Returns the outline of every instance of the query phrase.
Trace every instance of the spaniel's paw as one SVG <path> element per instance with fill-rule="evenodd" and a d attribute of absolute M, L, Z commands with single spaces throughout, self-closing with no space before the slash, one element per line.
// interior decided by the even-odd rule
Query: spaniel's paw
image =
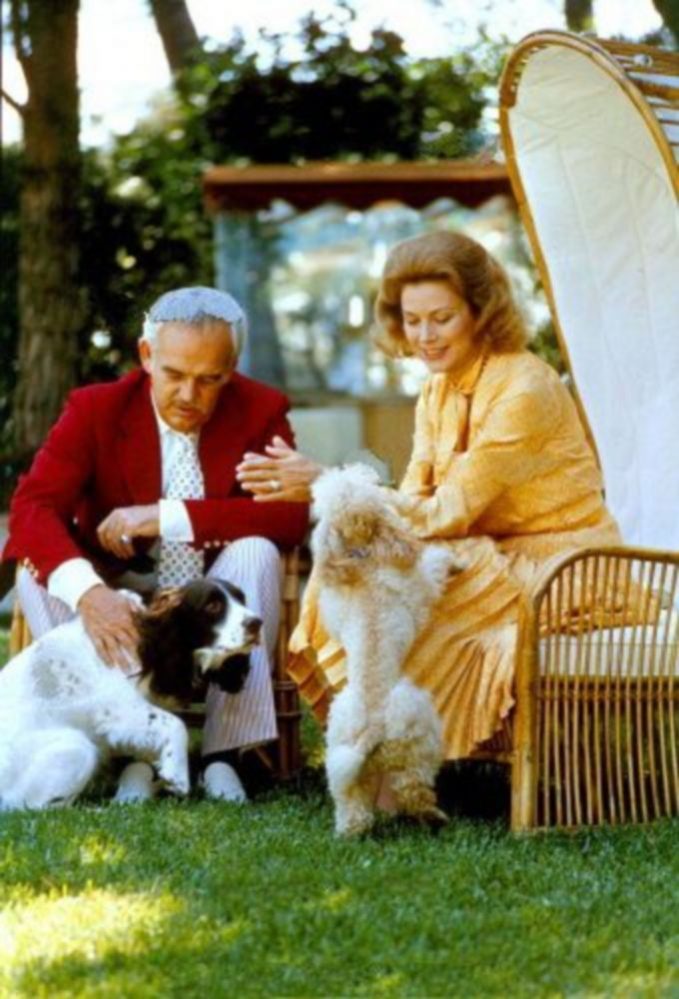
<path fill-rule="evenodd" d="M 165 761 L 158 765 L 158 775 L 160 779 L 161 786 L 170 793 L 182 797 L 188 795 L 190 788 L 190 784 L 188 770 L 188 764 L 184 760 L 181 765 L 173 761 L 171 762 Z"/>
<path fill-rule="evenodd" d="M 121 804 L 139 803 L 149 801 L 154 798 L 156 789 L 154 779 L 154 772 L 150 764 L 141 761 L 137 761 L 127 765 L 120 776 L 117 792 L 114 798 L 114 803 Z"/>

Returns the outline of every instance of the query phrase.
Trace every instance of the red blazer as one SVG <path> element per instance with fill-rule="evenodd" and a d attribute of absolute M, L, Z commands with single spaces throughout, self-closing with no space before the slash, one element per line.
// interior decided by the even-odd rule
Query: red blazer
<path fill-rule="evenodd" d="M 159 434 L 150 396 L 150 378 L 139 369 L 115 381 L 73 390 L 61 415 L 14 494 L 10 507 L 9 536 L 2 558 L 26 560 L 42 583 L 63 561 L 80 556 L 93 560 L 101 570 L 119 571 L 125 566 L 98 545 L 96 527 L 114 508 L 155 503 L 161 497 L 161 458 Z M 185 502 L 194 529 L 194 545 L 206 549 L 207 564 L 214 560 L 222 543 L 250 535 L 264 536 L 280 546 L 291 547 L 302 541 L 308 525 L 308 505 L 293 503 L 258 504 L 242 491 L 235 478 L 235 467 L 246 450 L 259 451 L 277 434 L 293 444 L 294 438 L 286 416 L 290 404 L 281 392 L 236 373 L 223 389 L 210 420 L 201 429 L 199 452 L 205 483 L 205 499 Z"/>

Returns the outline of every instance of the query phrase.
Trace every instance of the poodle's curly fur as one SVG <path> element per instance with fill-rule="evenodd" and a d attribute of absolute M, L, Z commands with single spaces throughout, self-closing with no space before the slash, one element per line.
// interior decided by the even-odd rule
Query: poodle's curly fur
<path fill-rule="evenodd" d="M 353 836 L 369 830 L 373 823 L 375 790 L 381 775 L 389 775 L 397 811 L 435 825 L 447 821 L 436 805 L 434 781 L 442 760 L 441 725 L 429 694 L 403 676 L 400 668 L 413 642 L 427 620 L 431 607 L 441 595 L 449 575 L 465 567 L 450 549 L 414 538 L 398 512 L 398 494 L 379 485 L 374 470 L 360 464 L 324 472 L 313 486 L 314 512 L 318 520 L 311 539 L 320 588 L 319 606 L 326 629 L 346 651 L 348 681 L 331 705 L 326 738 L 326 766 L 329 788 L 335 804 L 336 833 Z"/>

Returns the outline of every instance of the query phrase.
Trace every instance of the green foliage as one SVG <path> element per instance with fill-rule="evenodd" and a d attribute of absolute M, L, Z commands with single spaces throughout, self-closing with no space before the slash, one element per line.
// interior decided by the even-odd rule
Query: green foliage
<path fill-rule="evenodd" d="M 269 48 L 271 63 L 263 67 L 261 53 L 249 51 L 238 34 L 227 44 L 184 73 L 179 84 L 184 110 L 191 128 L 212 159 L 221 161 L 295 163 L 307 160 L 454 157 L 471 153 L 480 143 L 479 123 L 486 100 L 484 88 L 494 80 L 497 60 L 487 68 L 479 64 L 478 55 L 463 51 L 444 59 L 411 60 L 406 55 L 400 35 L 383 29 L 374 30 L 366 50 L 354 49 L 344 27 L 332 19 L 320 20 L 312 13 L 302 23 L 299 38 L 301 53 L 295 60 L 282 55 L 282 36 L 261 34 L 261 45 Z"/>
<path fill-rule="evenodd" d="M 551 321 L 538 330 L 532 337 L 529 344 L 530 349 L 553 367 L 562 375 L 566 374 L 567 368 L 560 349 L 553 324 Z"/>
<path fill-rule="evenodd" d="M 447 59 L 411 61 L 405 54 L 401 38 L 393 32 L 376 30 L 367 49 L 354 49 L 342 24 L 309 16 L 300 26 L 298 57 L 283 56 L 283 36 L 263 35 L 257 48 L 249 48 L 240 35 L 208 54 L 179 78 L 177 95 L 129 133 L 116 139 L 110 152 L 85 152 L 82 202 L 81 281 L 88 294 L 90 317 L 80 346 L 77 376 L 80 382 L 114 377 L 134 360 L 143 310 L 155 297 L 172 286 L 213 282 L 212 229 L 202 203 L 201 175 L 214 162 L 297 162 L 304 159 L 449 157 L 468 153 L 478 145 L 480 117 L 486 100 L 484 91 L 500 64 L 496 48 L 486 45 L 483 60 L 464 52 Z M 3 260 L 16 261 L 19 152 L 7 150 L 0 184 Z M 16 267 L 10 264 L 0 276 L 0 346 L 5 357 L 16 357 Z M 7 365 L 0 373 L 0 418 L 9 415 L 15 372 Z M 94 330 L 106 331 L 109 339 L 98 337 L 99 347 L 90 338 Z"/>
<path fill-rule="evenodd" d="M 653 0 L 654 6 L 662 18 L 664 23 L 665 32 L 671 42 L 674 49 L 679 48 L 679 0 Z M 656 43 L 661 43 L 669 41 L 667 37 L 663 39 L 662 34 Z"/>
<path fill-rule="evenodd" d="M 105 157 L 92 151 L 86 155 L 84 172 L 82 281 L 89 292 L 91 317 L 87 341 L 81 344 L 80 380 L 113 377 L 134 358 L 144 310 L 152 300 L 173 285 L 211 283 L 211 226 L 202 208 L 199 180 L 200 167 L 189 155 L 169 156 L 167 135 L 161 132 L 148 134 L 141 127 L 118 141 L 112 154 Z M 89 339 L 92 330 L 106 330 L 110 336 L 110 345 L 98 347 Z"/>

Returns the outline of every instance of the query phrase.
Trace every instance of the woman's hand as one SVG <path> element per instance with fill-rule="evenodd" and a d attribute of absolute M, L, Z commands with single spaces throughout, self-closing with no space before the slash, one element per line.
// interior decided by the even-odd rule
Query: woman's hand
<path fill-rule="evenodd" d="M 323 466 L 290 447 L 283 438 L 275 436 L 270 445 L 265 446 L 265 455 L 246 452 L 236 470 L 236 477 L 243 489 L 251 493 L 256 502 L 309 502 L 311 498 L 311 486 L 313 482 L 323 470 Z"/>

